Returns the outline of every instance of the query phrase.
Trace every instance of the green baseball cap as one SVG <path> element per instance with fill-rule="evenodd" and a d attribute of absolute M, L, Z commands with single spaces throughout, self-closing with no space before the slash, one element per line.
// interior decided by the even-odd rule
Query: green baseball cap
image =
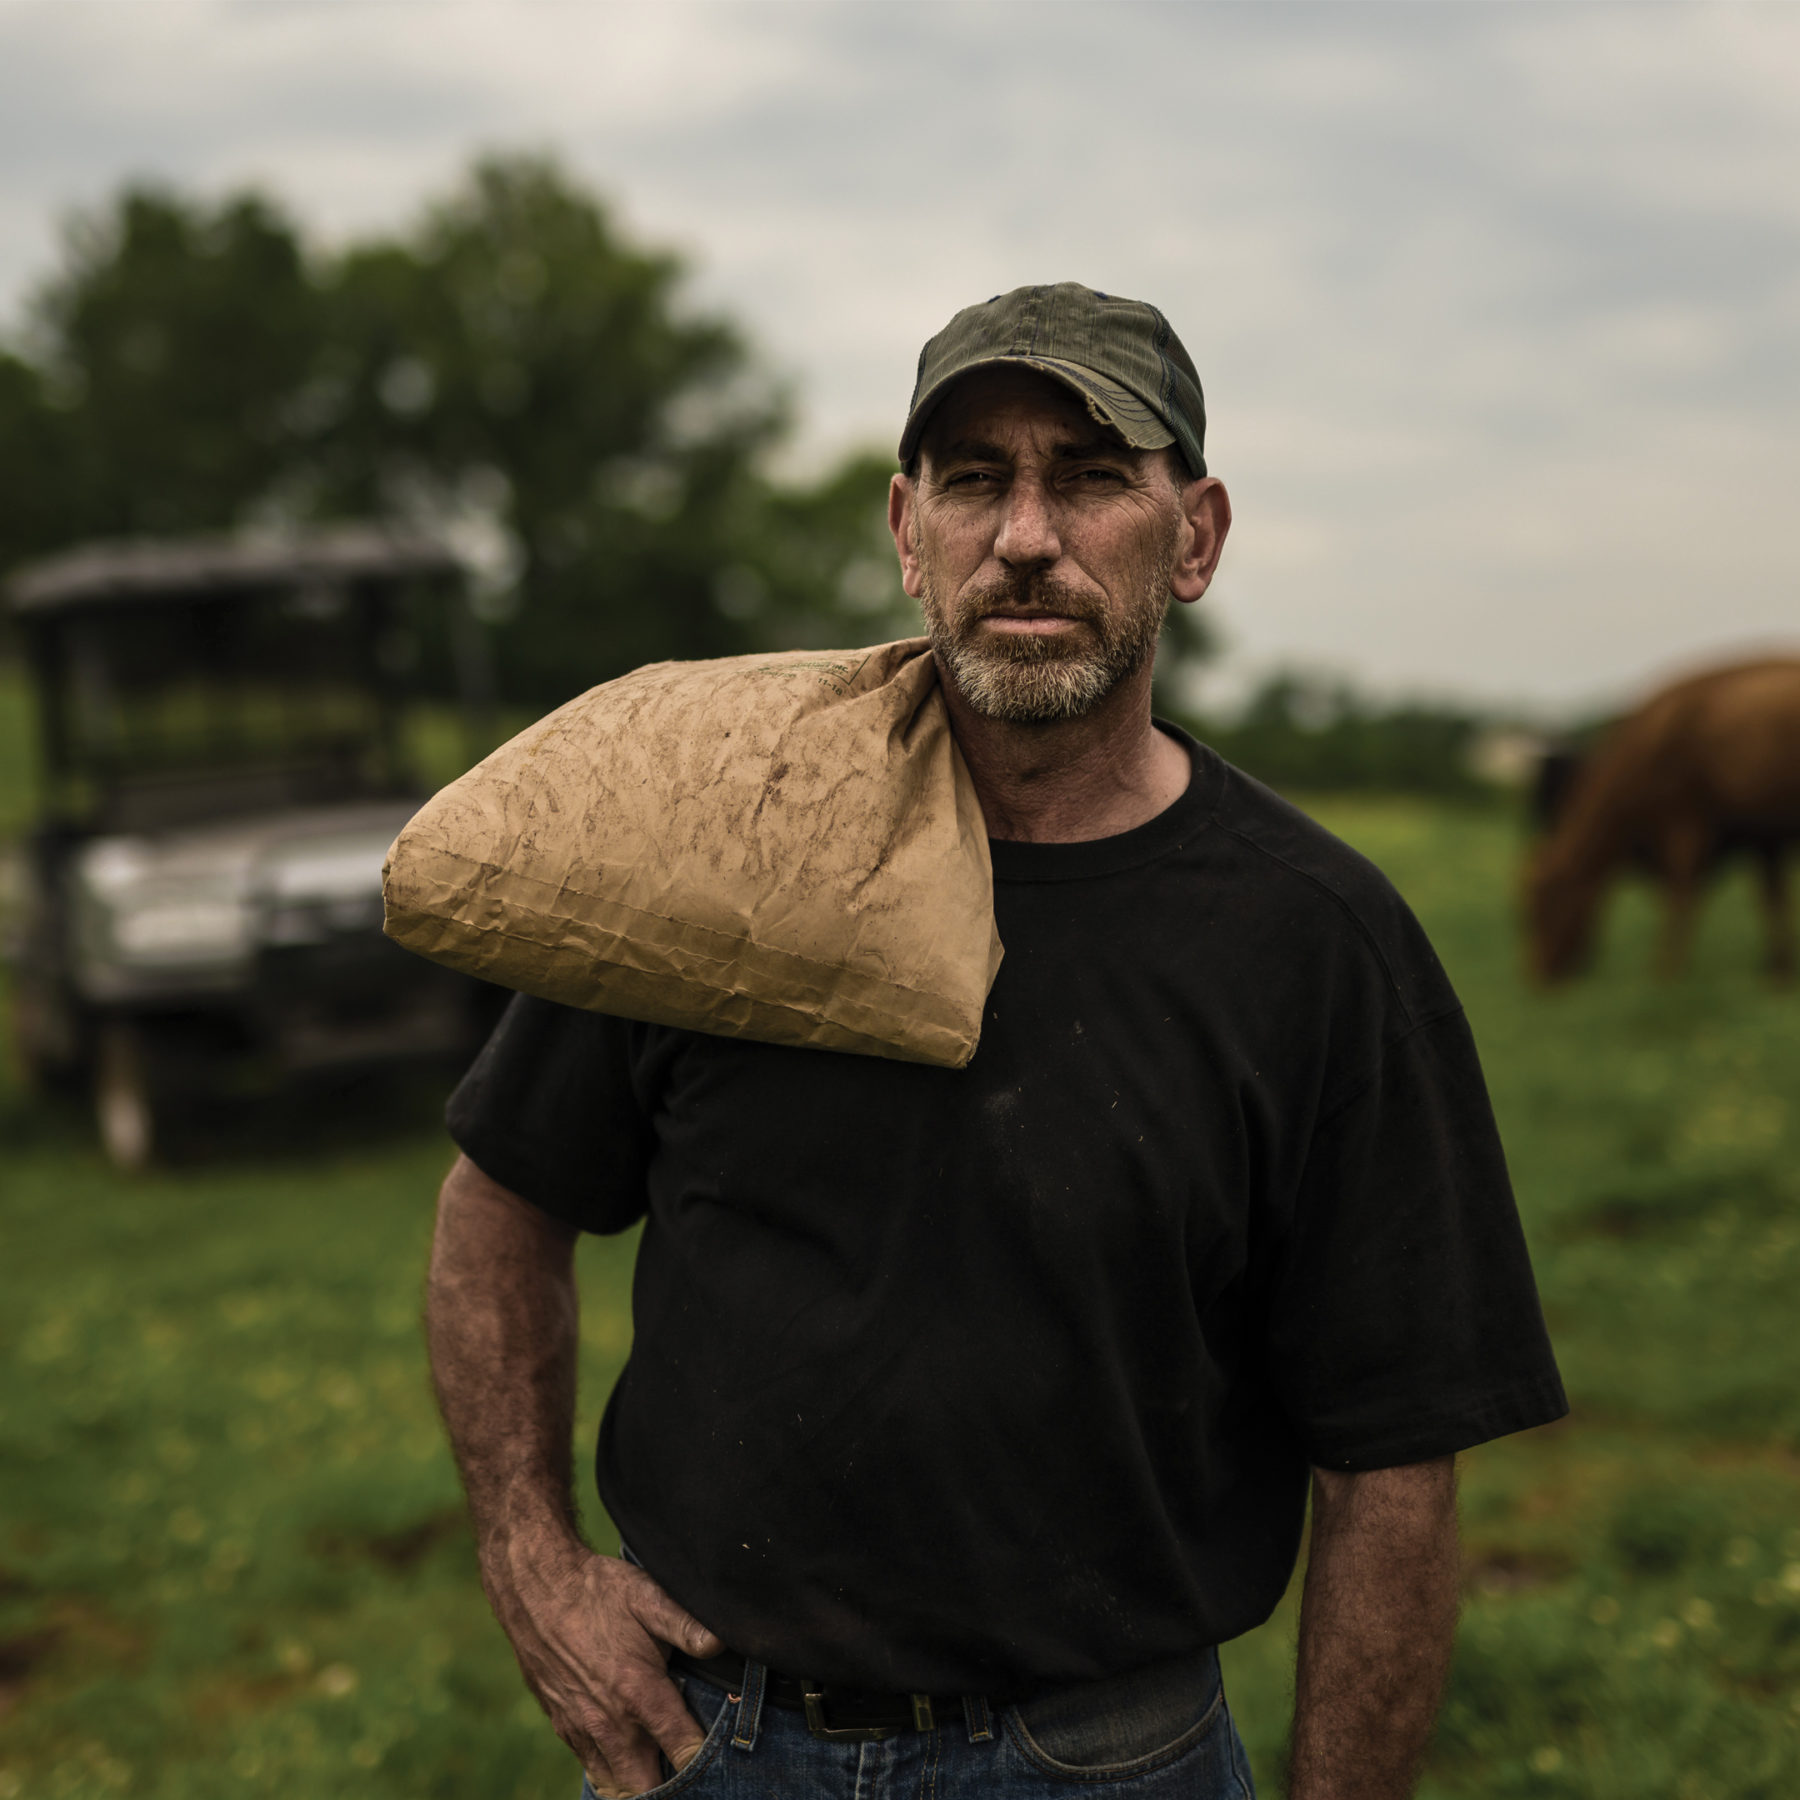
<path fill-rule="evenodd" d="M 1067 283 L 1021 287 L 960 311 L 922 350 L 913 394 L 899 449 L 900 464 L 910 468 L 929 416 L 954 381 L 977 368 L 1008 363 L 1037 370 L 1079 393 L 1094 416 L 1136 449 L 1177 446 L 1191 476 L 1204 476 L 1205 403 L 1195 365 L 1166 319 L 1156 307 Z"/>

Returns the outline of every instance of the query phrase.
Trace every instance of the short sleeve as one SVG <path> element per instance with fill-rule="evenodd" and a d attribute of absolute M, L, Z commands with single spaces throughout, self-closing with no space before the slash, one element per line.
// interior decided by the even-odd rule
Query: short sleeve
<path fill-rule="evenodd" d="M 595 1233 L 618 1232 L 635 1222 L 645 1211 L 645 1176 L 653 1135 L 633 1090 L 630 1024 L 606 1016 L 518 994 L 447 1104 L 449 1135 L 488 1177 L 572 1226 Z"/>
<path fill-rule="evenodd" d="M 1420 1025 L 1384 1048 L 1376 1074 L 1316 1127 L 1274 1282 L 1269 1330 L 1270 1377 L 1314 1465 L 1359 1471 L 1427 1460 L 1561 1417 L 1567 1411 L 1479 1062 L 1461 1010 Z"/>

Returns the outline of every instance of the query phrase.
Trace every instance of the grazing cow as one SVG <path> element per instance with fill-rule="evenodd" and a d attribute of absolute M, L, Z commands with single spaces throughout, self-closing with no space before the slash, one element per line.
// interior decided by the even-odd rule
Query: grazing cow
<path fill-rule="evenodd" d="M 1526 902 L 1530 967 L 1539 980 L 1552 983 L 1576 973 L 1588 955 L 1602 901 L 1616 874 L 1634 862 L 1650 867 L 1667 888 L 1667 914 L 1658 961 L 1662 972 L 1673 975 L 1685 965 L 1702 879 L 1723 855 L 1742 848 L 1758 860 L 1769 972 L 1778 982 L 1792 979 L 1795 960 L 1794 934 L 1788 914 L 1784 856 L 1800 836 L 1800 657 L 1757 661 L 1696 675 L 1659 692 L 1614 727 L 1591 757 L 1561 782 L 1557 816 L 1527 873 Z"/>

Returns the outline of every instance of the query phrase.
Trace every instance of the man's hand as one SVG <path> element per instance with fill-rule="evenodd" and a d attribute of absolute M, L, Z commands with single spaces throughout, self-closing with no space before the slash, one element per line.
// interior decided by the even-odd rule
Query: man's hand
<path fill-rule="evenodd" d="M 529 1684 L 558 1734 L 578 1756 L 596 1793 L 610 1798 L 639 1794 L 662 1782 L 658 1750 L 679 1770 L 699 1751 L 705 1736 L 665 1672 L 667 1644 L 706 1658 L 725 1648 L 717 1638 L 676 1603 L 644 1571 L 618 1559 L 597 1555 L 575 1540 L 527 1543 L 516 1538 L 483 1560 L 483 1584 Z"/>
<path fill-rule="evenodd" d="M 665 1643 L 703 1657 L 721 1652 L 721 1642 L 669 1598 L 645 1572 L 588 1550 L 576 1528 L 571 1465 L 578 1315 L 573 1269 L 574 1231 L 493 1181 L 465 1157 L 453 1167 L 441 1190 L 428 1287 L 427 1325 L 433 1377 L 475 1524 L 484 1587 L 534 1693 L 602 1796 L 636 1795 L 661 1783 L 658 1748 L 677 1766 L 692 1758 L 704 1737 L 666 1673 Z"/>
<path fill-rule="evenodd" d="M 1459 1579 L 1453 1458 L 1353 1474 L 1315 1470 L 1310 1552 L 1301 1615 L 1289 1800 L 1404 1800 L 1411 1794 L 1419 1763 L 1436 1717 L 1453 1647 Z"/>

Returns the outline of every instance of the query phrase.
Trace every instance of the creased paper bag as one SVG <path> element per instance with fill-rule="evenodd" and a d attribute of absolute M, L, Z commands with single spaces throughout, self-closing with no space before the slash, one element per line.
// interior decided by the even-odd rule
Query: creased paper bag
<path fill-rule="evenodd" d="M 603 1013 L 781 1044 L 820 1047 L 960 1067 L 974 1054 L 985 1000 L 1000 962 L 985 826 L 923 638 L 860 651 L 794 653 L 648 666 L 578 697 L 510 741 L 432 799 L 404 828 L 389 852 L 384 879 L 387 935 L 428 958 L 512 988 Z"/>

